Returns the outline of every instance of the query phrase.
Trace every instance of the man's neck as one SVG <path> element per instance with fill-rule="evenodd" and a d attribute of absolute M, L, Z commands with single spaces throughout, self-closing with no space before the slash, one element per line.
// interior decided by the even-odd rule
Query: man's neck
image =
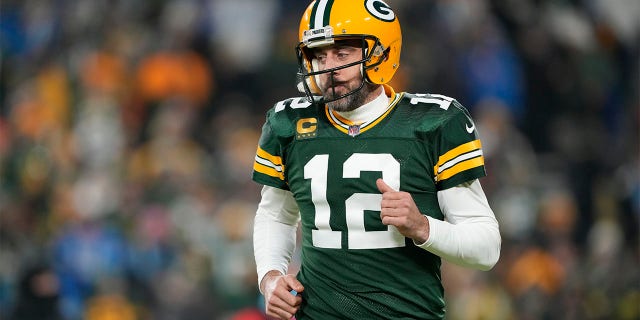
<path fill-rule="evenodd" d="M 389 97 L 387 97 L 383 86 L 380 86 L 378 90 L 374 91 L 378 93 L 372 100 L 357 108 L 351 111 L 342 112 L 334 111 L 344 118 L 345 118 L 354 123 L 359 124 L 367 122 L 371 120 L 375 119 L 384 113 L 387 109 L 389 105 Z"/>

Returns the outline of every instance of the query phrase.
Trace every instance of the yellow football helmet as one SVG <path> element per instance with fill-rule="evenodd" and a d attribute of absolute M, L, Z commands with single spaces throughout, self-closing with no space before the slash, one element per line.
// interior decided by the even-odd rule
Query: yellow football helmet
<path fill-rule="evenodd" d="M 332 72 L 355 65 L 361 64 L 364 80 L 360 87 L 346 94 L 324 102 L 337 100 L 361 90 L 365 81 L 375 84 L 389 83 L 399 66 L 402 40 L 400 24 L 398 18 L 389 6 L 381 0 L 366 0 L 362 1 L 346 0 L 314 0 L 306 9 L 301 20 L 299 30 L 299 43 L 296 48 L 299 67 L 298 78 L 298 89 L 306 94 L 311 101 L 321 93 L 315 79 L 317 75 Z M 330 45 L 339 40 L 362 40 L 363 56 L 361 60 L 353 63 L 326 70 L 314 70 L 313 56 L 309 49 L 324 46 Z"/>

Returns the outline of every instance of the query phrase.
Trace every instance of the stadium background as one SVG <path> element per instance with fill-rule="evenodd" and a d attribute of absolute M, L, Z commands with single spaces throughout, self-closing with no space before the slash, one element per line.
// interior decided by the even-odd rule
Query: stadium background
<path fill-rule="evenodd" d="M 294 88 L 296 65 L 294 54 L 299 18 L 307 2 L 288 0 L 164 0 L 160 1 L 4 0 L 0 3 L 0 319 L 39 319 L 260 319 L 260 302 L 252 254 L 251 225 L 260 190 L 250 177 L 255 147 L 266 110 L 283 98 L 298 95 Z M 471 110 L 483 141 L 488 174 L 481 182 L 500 222 L 503 239 L 501 260 L 491 272 L 474 272 L 446 264 L 443 271 L 450 319 L 639 319 L 640 290 L 638 221 L 640 217 L 638 59 L 640 2 L 633 0 L 408 1 L 388 0 L 402 22 L 404 41 L 401 67 L 392 84 L 398 91 L 442 93 L 456 98 Z"/>

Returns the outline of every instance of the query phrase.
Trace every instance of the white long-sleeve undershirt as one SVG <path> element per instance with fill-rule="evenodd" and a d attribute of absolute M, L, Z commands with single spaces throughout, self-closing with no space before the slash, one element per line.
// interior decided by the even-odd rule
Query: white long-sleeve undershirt
<path fill-rule="evenodd" d="M 430 226 L 429 238 L 425 243 L 416 245 L 446 260 L 459 265 L 482 270 L 490 270 L 499 259 L 501 240 L 497 221 L 488 203 L 478 179 L 437 193 L 440 208 L 445 217 L 444 221 L 427 216 Z M 275 269 L 285 275 L 295 247 L 297 225 L 300 219 L 298 208 L 291 192 L 268 186 L 262 188 L 262 199 L 258 207 L 254 224 L 254 247 L 259 283 L 267 272 Z"/>

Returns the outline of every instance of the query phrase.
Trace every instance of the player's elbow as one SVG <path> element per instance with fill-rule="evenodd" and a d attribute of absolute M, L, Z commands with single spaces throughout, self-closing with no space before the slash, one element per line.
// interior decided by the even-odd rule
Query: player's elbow
<path fill-rule="evenodd" d="M 485 254 L 477 261 L 475 268 L 482 271 L 489 271 L 496 265 L 499 260 L 501 248 L 501 237 L 499 231 L 496 229 L 490 233 L 490 235 L 485 243 L 485 250 L 483 250 Z"/>
<path fill-rule="evenodd" d="M 476 269 L 480 270 L 481 271 L 488 271 L 492 269 L 497 263 L 499 259 L 499 249 L 498 252 L 490 257 L 486 259 L 481 261 L 477 264 Z"/>

